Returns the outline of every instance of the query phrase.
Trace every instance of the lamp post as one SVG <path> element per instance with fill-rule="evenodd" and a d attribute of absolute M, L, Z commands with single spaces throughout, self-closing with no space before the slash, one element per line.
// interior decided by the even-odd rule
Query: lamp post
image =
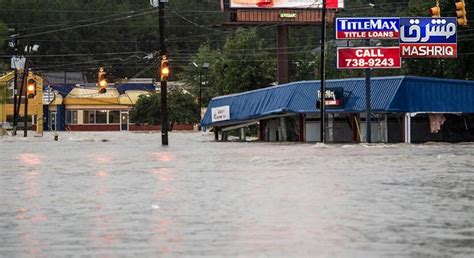
<path fill-rule="evenodd" d="M 202 116 L 202 77 L 202 70 L 203 69 L 207 70 L 209 68 L 210 64 L 206 62 L 202 64 L 202 69 L 201 70 L 200 68 L 194 61 L 193 63 L 194 66 L 197 70 L 198 68 L 199 76 L 199 96 L 198 100 L 199 110 L 199 124 L 198 129 L 201 130 L 201 125 L 200 127 Z"/>

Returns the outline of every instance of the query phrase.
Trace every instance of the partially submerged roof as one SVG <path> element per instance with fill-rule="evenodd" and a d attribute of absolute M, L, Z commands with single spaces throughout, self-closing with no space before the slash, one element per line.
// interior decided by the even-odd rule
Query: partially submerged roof
<path fill-rule="evenodd" d="M 474 113 L 474 82 L 470 81 L 406 76 L 396 76 L 394 77 L 375 77 L 371 79 L 371 107 L 373 112 L 434 112 L 457 113 Z M 320 113 L 319 109 L 316 107 L 317 93 L 320 88 L 320 81 L 302 81 L 235 94 L 217 97 L 212 99 L 202 121 L 202 126 L 222 126 L 242 123 L 256 119 L 286 113 Z M 339 108 L 326 109 L 328 113 L 356 113 L 365 112 L 365 78 L 352 78 L 348 79 L 328 80 L 325 88 L 329 89 L 339 87 L 344 89 L 344 105 Z M 230 106 L 230 120 L 213 123 L 211 117 L 211 109 L 223 106 Z"/>

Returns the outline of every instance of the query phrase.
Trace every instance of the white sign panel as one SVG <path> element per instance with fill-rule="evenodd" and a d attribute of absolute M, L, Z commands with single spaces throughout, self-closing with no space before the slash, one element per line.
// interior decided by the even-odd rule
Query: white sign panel
<path fill-rule="evenodd" d="M 15 57 L 11 58 L 11 68 L 14 69 L 19 70 L 23 70 L 25 66 L 26 60 L 25 58 L 18 57 Z"/>
<path fill-rule="evenodd" d="M 212 122 L 217 122 L 221 121 L 230 120 L 230 106 L 223 106 L 219 107 L 213 108 L 211 110 Z"/>

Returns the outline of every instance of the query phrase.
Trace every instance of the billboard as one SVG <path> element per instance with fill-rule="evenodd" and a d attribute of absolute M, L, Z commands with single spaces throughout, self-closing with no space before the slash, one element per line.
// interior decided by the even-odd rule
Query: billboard
<path fill-rule="evenodd" d="M 356 69 L 379 68 L 400 68 L 401 66 L 400 47 L 357 47 L 353 48 L 337 48 L 337 69 Z"/>
<path fill-rule="evenodd" d="M 400 42 L 401 56 L 405 58 L 457 58 L 457 18 L 431 18 L 421 17 L 415 18 L 400 18 Z"/>
<path fill-rule="evenodd" d="M 294 9 L 292 8 L 301 9 L 321 9 L 323 0 L 229 0 L 229 8 L 287 8 Z M 344 7 L 344 0 L 327 0 L 326 3 L 327 8 L 335 9 Z M 225 5 L 226 0 L 224 0 Z"/>
<path fill-rule="evenodd" d="M 336 39 L 399 39 L 400 31 L 399 32 L 400 24 L 400 18 L 380 18 L 336 18 Z"/>

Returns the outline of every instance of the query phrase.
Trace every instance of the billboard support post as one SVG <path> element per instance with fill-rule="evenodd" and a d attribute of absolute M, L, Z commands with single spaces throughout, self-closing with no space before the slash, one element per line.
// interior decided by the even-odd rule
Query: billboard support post
<path fill-rule="evenodd" d="M 320 74 L 321 78 L 320 79 L 320 94 L 321 98 L 320 105 L 320 139 L 321 143 L 325 143 L 325 127 L 326 129 L 325 120 L 325 100 L 324 102 L 325 96 L 325 59 L 325 52 L 326 30 L 326 0 L 323 0 L 322 10 L 321 33 L 321 55 Z"/>
<path fill-rule="evenodd" d="M 371 143 L 371 88 L 371 68 L 366 68 L 365 70 L 366 98 L 366 141 L 367 143 Z M 366 42 L 369 47 L 371 43 L 370 39 L 366 39 Z"/>
<path fill-rule="evenodd" d="M 287 83 L 289 82 L 288 55 L 288 40 L 289 42 L 288 33 L 288 25 L 279 25 L 277 26 L 278 34 L 278 43 L 277 56 L 278 62 L 277 60 L 278 65 L 277 69 L 278 73 L 278 84 L 282 84 Z"/>

